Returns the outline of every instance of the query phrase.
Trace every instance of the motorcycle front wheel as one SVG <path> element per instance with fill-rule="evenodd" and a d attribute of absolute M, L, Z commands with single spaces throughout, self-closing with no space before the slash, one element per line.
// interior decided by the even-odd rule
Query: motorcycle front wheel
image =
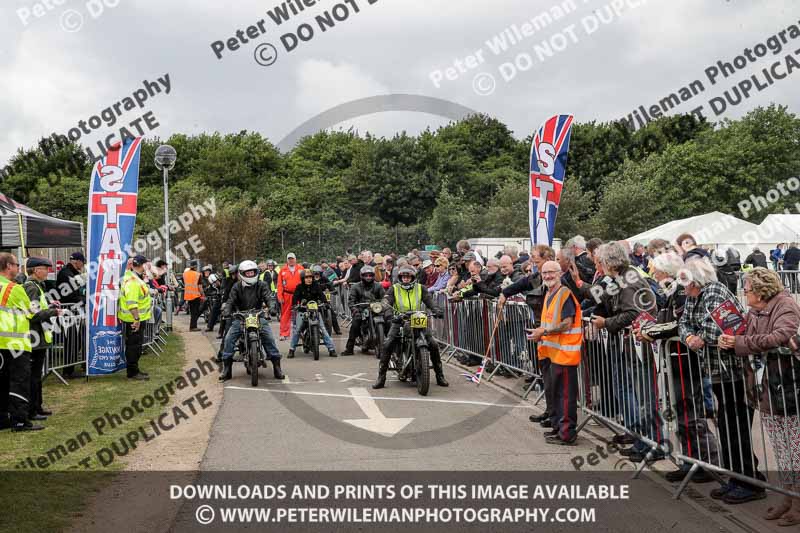
<path fill-rule="evenodd" d="M 254 387 L 258 385 L 259 373 L 259 367 L 260 341 L 256 339 L 249 340 L 249 351 L 248 349 L 251 384 Z"/>
<path fill-rule="evenodd" d="M 314 361 L 319 360 L 320 349 L 319 344 L 319 325 L 311 325 L 309 328 L 309 333 L 311 348 L 313 355 Z"/>
<path fill-rule="evenodd" d="M 430 355 L 427 347 L 417 347 L 417 357 L 415 366 L 417 390 L 420 395 L 425 396 L 428 394 L 430 383 Z"/>

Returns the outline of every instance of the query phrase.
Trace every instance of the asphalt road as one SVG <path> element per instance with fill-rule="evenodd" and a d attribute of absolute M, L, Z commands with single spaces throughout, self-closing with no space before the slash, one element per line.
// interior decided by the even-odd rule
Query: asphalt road
<path fill-rule="evenodd" d="M 242 364 L 234 364 L 234 379 L 225 383 L 223 401 L 211 431 L 209 444 L 201 466 L 203 479 L 229 471 L 248 473 L 263 481 L 271 478 L 266 471 L 304 471 L 324 477 L 326 472 L 345 471 L 393 472 L 438 471 L 444 476 L 471 471 L 527 472 L 523 475 L 532 482 L 570 482 L 580 475 L 594 483 L 629 482 L 630 472 L 619 472 L 618 457 L 602 462 L 592 470 L 575 474 L 573 458 L 591 453 L 597 445 L 581 435 L 575 448 L 545 444 L 542 429 L 528 421 L 528 416 L 542 409 L 492 385 L 483 384 L 479 387 L 462 376 L 460 368 L 445 366 L 450 388 L 441 388 L 432 383 L 428 397 L 419 396 L 414 385 L 399 382 L 391 373 L 385 389 L 376 392 L 370 388 L 378 368 L 375 356 L 359 354 L 331 359 L 323 347 L 319 362 L 299 350 L 295 359 L 282 359 L 286 381 L 274 380 L 271 368 L 261 370 L 259 387 L 252 387 Z M 692 506 L 671 499 L 665 489 L 646 479 L 630 481 L 637 503 L 609 503 L 603 523 L 593 524 L 591 530 L 612 531 L 725 531 Z M 195 524 L 191 505 L 186 505 L 173 530 L 191 530 Z M 339 351 L 343 349 L 346 336 L 333 337 Z M 281 353 L 288 353 L 287 341 L 278 343 Z M 277 323 L 272 326 L 277 339 Z"/>

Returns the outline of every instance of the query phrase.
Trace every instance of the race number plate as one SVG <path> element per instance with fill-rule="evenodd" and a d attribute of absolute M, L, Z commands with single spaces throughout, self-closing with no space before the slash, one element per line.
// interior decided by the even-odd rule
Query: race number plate
<path fill-rule="evenodd" d="M 422 329 L 427 328 L 427 322 L 428 318 L 425 313 L 414 313 L 411 317 L 411 327 L 417 329 Z"/>
<path fill-rule="evenodd" d="M 248 315 L 245 320 L 245 324 L 246 328 L 257 328 L 260 326 L 259 321 L 259 319 L 257 315 Z"/>
<path fill-rule="evenodd" d="M 315 302 L 309 302 L 307 305 L 308 310 L 318 310 L 318 304 Z"/>
<path fill-rule="evenodd" d="M 328 302 L 332 301 L 331 300 L 331 293 L 329 292 L 325 292 L 325 295 Z"/>

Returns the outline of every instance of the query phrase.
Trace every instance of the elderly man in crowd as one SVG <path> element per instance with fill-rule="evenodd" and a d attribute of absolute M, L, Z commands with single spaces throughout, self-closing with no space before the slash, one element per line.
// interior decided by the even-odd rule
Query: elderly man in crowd
<path fill-rule="evenodd" d="M 556 261 L 547 261 L 541 267 L 540 274 L 547 288 L 547 293 L 541 318 L 540 327 L 531 330 L 531 339 L 538 343 L 538 350 L 550 361 L 548 389 L 552 391 L 553 400 L 550 424 L 552 431 L 545 433 L 547 443 L 573 446 L 576 442 L 578 379 L 577 368 L 580 363 L 582 338 L 582 318 L 579 303 L 570 290 L 561 285 L 562 268 Z"/>
<path fill-rule="evenodd" d="M 596 254 L 604 272 L 610 277 L 605 296 L 597 299 L 604 304 L 596 308 L 591 320 L 593 327 L 599 330 L 606 329 L 609 334 L 609 350 L 611 357 L 612 378 L 615 386 L 618 411 L 623 413 L 625 426 L 632 432 L 646 436 L 658 442 L 660 434 L 660 425 L 657 420 L 657 408 L 653 390 L 649 387 L 642 391 L 641 398 L 637 398 L 636 385 L 653 383 L 654 364 L 650 353 L 646 350 L 641 365 L 634 350 L 633 341 L 624 335 L 625 331 L 643 311 L 654 317 L 657 313 L 655 294 L 636 268 L 631 267 L 628 251 L 620 242 L 612 242 L 599 247 Z M 627 456 L 634 462 L 640 462 L 647 457 L 649 447 L 643 440 L 624 435 L 614 437 L 615 444 L 633 444 L 632 448 L 621 450 L 621 454 Z M 640 418 L 640 399 L 645 405 L 645 421 Z M 663 452 L 656 451 L 655 458 L 663 457 Z"/>
<path fill-rule="evenodd" d="M 587 250 L 587 244 L 583 236 L 577 235 L 566 242 L 563 248 L 564 254 L 566 259 L 574 261 L 577 267 L 580 279 L 586 283 L 592 283 L 595 272 L 595 268 L 593 260 Z"/>
<path fill-rule="evenodd" d="M 655 323 L 651 321 L 644 323 L 639 331 L 634 331 L 638 339 L 650 342 L 657 340 L 667 342 L 666 347 L 672 372 L 672 389 L 675 395 L 672 402 L 677 428 L 677 434 L 682 454 L 712 464 L 718 464 L 718 455 L 716 437 L 710 430 L 704 416 L 703 397 L 703 363 L 698 353 L 687 349 L 683 344 L 668 340 L 678 336 L 678 323 L 683 313 L 686 300 L 685 288 L 678 280 L 679 274 L 684 267 L 684 262 L 676 252 L 667 252 L 654 255 L 652 262 L 653 275 L 665 296 L 659 308 Z M 691 464 L 687 462 L 682 464 L 678 470 L 666 473 L 667 481 L 677 482 L 682 481 L 689 472 Z M 693 482 L 700 483 L 714 481 L 710 474 L 701 468 L 692 478 Z"/>
<path fill-rule="evenodd" d="M 761 475 L 758 471 L 758 461 L 753 452 L 751 438 L 754 409 L 748 404 L 742 359 L 729 349 L 719 349 L 719 338 L 722 332 L 710 313 L 726 301 L 732 302 L 740 313 L 744 314 L 738 301 L 717 278 L 715 270 L 708 259 L 689 256 L 681 273 L 681 280 L 684 284 L 687 297 L 684 311 L 679 322 L 680 339 L 692 350 L 704 358 L 706 373 L 711 376 L 713 393 L 717 400 L 718 408 L 716 423 L 719 431 L 719 437 L 723 466 L 727 469 L 753 478 Z M 732 477 L 725 486 L 711 491 L 711 497 L 731 504 L 742 503 L 766 497 L 764 489 Z"/>

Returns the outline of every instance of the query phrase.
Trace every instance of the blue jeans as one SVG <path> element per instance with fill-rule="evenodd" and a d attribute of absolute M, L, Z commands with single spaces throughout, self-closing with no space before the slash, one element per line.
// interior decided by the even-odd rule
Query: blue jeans
<path fill-rule="evenodd" d="M 232 359 L 235 345 L 242 332 L 242 320 L 237 318 L 232 318 L 224 340 L 223 359 Z M 266 319 L 262 317 L 260 320 L 260 335 L 262 344 L 268 356 L 272 360 L 281 360 L 281 355 L 277 348 L 269 325 Z"/>
<path fill-rule="evenodd" d="M 293 334 L 290 343 L 290 350 L 294 350 L 299 342 L 300 335 L 303 329 L 303 315 L 300 313 L 296 313 L 296 315 Z M 325 327 L 323 320 L 319 320 L 319 330 L 324 344 L 330 353 L 335 352 L 335 346 Z"/>

